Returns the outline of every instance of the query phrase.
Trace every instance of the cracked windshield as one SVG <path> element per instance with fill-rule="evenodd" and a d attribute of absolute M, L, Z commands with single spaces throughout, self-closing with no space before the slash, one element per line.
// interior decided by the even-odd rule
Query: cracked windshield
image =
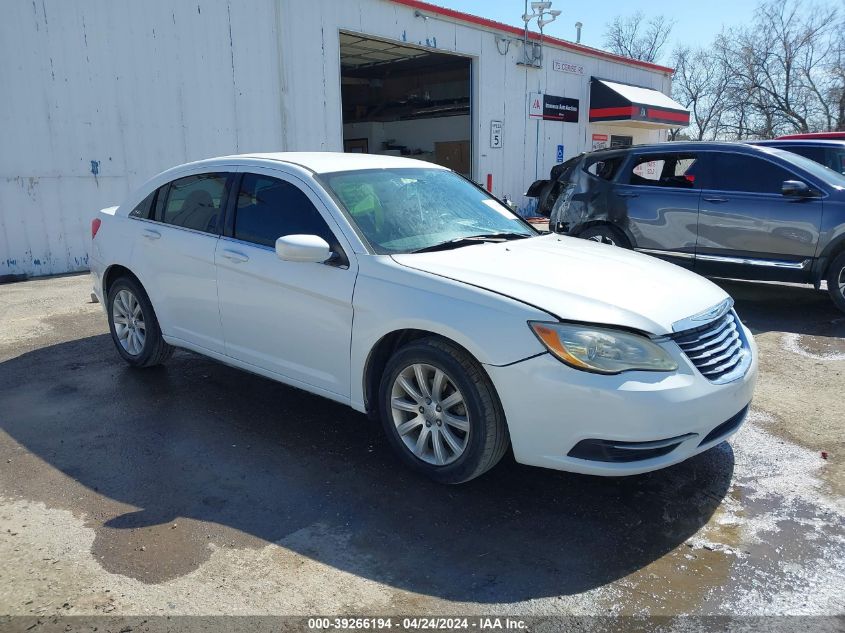
<path fill-rule="evenodd" d="M 375 251 L 384 254 L 415 252 L 450 243 L 459 243 L 468 238 L 480 238 L 513 239 L 533 236 L 537 233 L 502 204 L 463 178 L 447 170 L 418 168 L 368 170 L 325 175 L 326 182 Z"/>

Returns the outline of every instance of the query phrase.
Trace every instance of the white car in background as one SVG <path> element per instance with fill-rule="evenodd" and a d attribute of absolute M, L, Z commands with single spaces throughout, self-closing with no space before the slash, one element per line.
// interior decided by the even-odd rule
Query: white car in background
<path fill-rule="evenodd" d="M 486 192 L 444 167 L 395 157 L 324 153 L 281 153 L 224 157 L 178 166 L 152 179 L 120 206 L 102 210 L 92 222 L 91 263 L 95 292 L 104 305 L 117 351 L 133 367 L 161 364 L 177 346 L 348 405 L 380 418 L 392 446 L 407 465 L 440 482 L 467 482 L 495 465 L 511 444 L 518 463 L 599 475 L 627 475 L 654 470 L 682 461 L 723 441 L 740 427 L 748 410 L 757 374 L 756 349 L 750 332 L 741 324 L 726 293 L 707 279 L 655 258 L 579 239 L 539 234 Z"/>

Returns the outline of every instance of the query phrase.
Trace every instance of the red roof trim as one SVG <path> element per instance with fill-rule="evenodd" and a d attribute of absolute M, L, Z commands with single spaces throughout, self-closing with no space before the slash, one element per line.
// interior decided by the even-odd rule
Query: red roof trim
<path fill-rule="evenodd" d="M 443 7 L 419 0 L 390 0 L 394 3 L 461 21 L 505 32 L 522 37 L 524 36 L 524 30 L 516 27 L 485 18 Z M 675 73 L 673 68 L 633 59 L 583 45 L 544 35 L 543 42 L 590 56 L 597 57 L 670 74 Z M 540 40 L 540 34 L 529 30 L 529 38 L 536 41 Z"/>

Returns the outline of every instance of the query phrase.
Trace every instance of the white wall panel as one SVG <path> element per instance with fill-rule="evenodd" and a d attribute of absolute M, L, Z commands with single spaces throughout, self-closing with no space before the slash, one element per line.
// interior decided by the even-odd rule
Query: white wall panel
<path fill-rule="evenodd" d="M 525 202 L 521 195 L 536 176 L 544 177 L 554 163 L 557 144 L 564 144 L 567 157 L 589 148 L 592 128 L 588 123 L 588 79 L 592 75 L 669 91 L 669 79 L 663 73 L 546 45 L 544 69 L 527 69 L 516 64 L 523 51 L 516 40 L 504 56 L 497 49 L 494 30 L 433 15 L 426 20 L 414 16 L 414 9 L 385 0 L 195 0 L 179 2 L 168 0 L 89 0 L 85 2 L 9 0 L 0 23 L 0 80 L 5 92 L 0 105 L 0 276 L 46 274 L 86 269 L 90 219 L 97 209 L 121 202 L 125 195 L 152 175 L 175 164 L 215 155 L 254 151 L 342 149 L 338 32 L 346 30 L 473 58 L 473 170 L 478 181 L 493 173 L 494 193 Z M 580 99 L 581 123 L 538 122 L 527 119 L 527 93 L 536 91 Z M 504 121 L 504 148 L 489 148 L 490 120 Z M 553 58 L 584 65 L 583 77 L 552 71 Z M 638 131 L 637 139 L 658 140 L 660 133 Z"/>
<path fill-rule="evenodd" d="M 81 3 L 50 0 L 35 3 L 19 0 L 4 4 L 4 18 L 0 23 L 0 85 L 11 87 L 0 101 L 0 231 L 0 276 L 54 273 L 86 269 L 90 221 L 97 209 L 120 203 L 127 193 L 158 172 L 181 162 L 240 151 L 277 150 L 284 147 L 280 102 L 279 57 L 274 0 L 254 0 L 242 3 L 224 0 L 196 0 L 192 2 L 91 0 Z"/>

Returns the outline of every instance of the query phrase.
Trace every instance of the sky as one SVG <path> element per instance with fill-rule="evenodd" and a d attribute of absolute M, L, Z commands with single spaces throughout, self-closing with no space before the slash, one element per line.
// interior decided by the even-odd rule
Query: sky
<path fill-rule="evenodd" d="M 612 0 L 608 2 L 559 0 L 553 0 L 552 8 L 563 11 L 557 20 L 545 28 L 546 34 L 575 41 L 575 22 L 583 22 L 582 43 L 599 48 L 603 48 L 605 26 L 616 14 L 627 15 L 640 10 L 648 17 L 662 14 L 676 21 L 670 41 L 664 50 L 662 61 L 667 61 L 672 49 L 679 43 L 691 46 L 707 46 L 724 26 L 731 26 L 751 21 L 757 1 L 753 0 L 708 0 L 704 2 L 688 2 L 666 3 L 653 0 Z M 432 3 L 521 27 L 525 24 L 520 20 L 524 10 L 524 0 L 428 0 Z M 532 25 L 532 30 L 536 30 L 536 20 Z"/>

